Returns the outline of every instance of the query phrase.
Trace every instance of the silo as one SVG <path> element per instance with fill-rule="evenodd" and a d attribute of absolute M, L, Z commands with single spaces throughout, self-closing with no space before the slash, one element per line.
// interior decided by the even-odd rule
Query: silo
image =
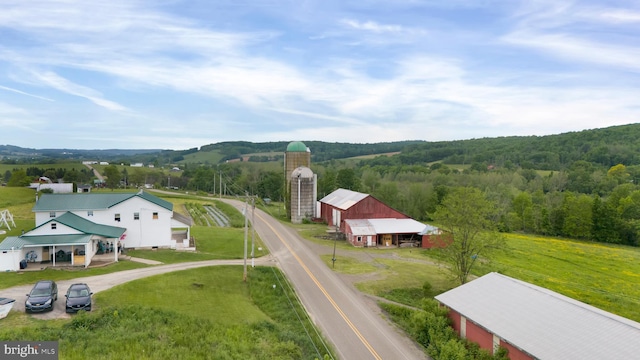
<path fill-rule="evenodd" d="M 285 182 L 284 186 L 285 192 L 285 205 L 288 217 L 291 218 L 291 211 L 292 207 L 291 198 L 291 173 L 300 166 L 310 168 L 311 158 L 311 154 L 309 149 L 303 142 L 295 141 L 288 144 L 284 156 L 284 169 L 285 173 L 284 176 Z"/>
<path fill-rule="evenodd" d="M 315 177 L 312 171 L 307 167 L 298 167 L 291 173 L 290 182 L 291 206 L 291 223 L 301 224 L 303 219 L 309 219 L 314 217 L 315 203 Z"/>

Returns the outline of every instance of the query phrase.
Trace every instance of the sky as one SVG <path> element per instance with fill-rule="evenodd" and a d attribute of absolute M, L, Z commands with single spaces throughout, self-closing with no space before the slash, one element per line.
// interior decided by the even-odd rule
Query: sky
<path fill-rule="evenodd" d="M 107 1 L 53 0 L 0 0 L 0 144 L 33 148 L 108 149 L 187 149 L 225 141 L 312 141 L 371 143 L 407 140 L 443 141 L 489 137 L 547 135 L 640 122 L 640 1 L 502 0 L 197 0 L 111 0 Z"/>

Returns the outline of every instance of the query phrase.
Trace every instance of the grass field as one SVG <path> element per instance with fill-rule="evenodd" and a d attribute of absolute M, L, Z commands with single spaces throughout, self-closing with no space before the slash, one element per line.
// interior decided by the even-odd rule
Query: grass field
<path fill-rule="evenodd" d="M 64 162 L 66 163 L 43 164 L 0 164 L 0 174 L 4 175 L 7 170 L 11 172 L 15 169 L 25 169 L 33 167 L 43 169 L 63 169 L 70 170 L 75 169 L 78 171 L 85 169 L 88 169 L 80 162 Z"/>
<path fill-rule="evenodd" d="M 93 312 L 76 314 L 69 320 L 38 321 L 26 314 L 11 312 L 0 328 L 0 339 L 5 341 L 30 339 L 42 341 L 59 341 L 59 359 L 296 359 L 320 359 L 331 352 L 313 326 L 279 269 L 259 267 L 251 270 L 247 282 L 242 282 L 242 267 L 223 266 L 188 270 L 142 279 L 118 286 L 95 295 L 95 306 Z"/>

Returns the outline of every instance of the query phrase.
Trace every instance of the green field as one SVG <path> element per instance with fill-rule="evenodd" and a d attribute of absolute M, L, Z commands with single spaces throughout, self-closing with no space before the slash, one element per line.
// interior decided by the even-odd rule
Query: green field
<path fill-rule="evenodd" d="M 80 162 L 76 160 L 76 162 L 53 163 L 51 164 L 41 164 L 37 163 L 33 164 L 0 164 L 0 174 L 4 175 L 7 170 L 11 172 L 16 169 L 25 169 L 33 167 L 43 169 L 63 169 L 70 170 L 74 169 L 78 171 L 85 170 L 88 168 Z"/>
<path fill-rule="evenodd" d="M 495 271 L 544 287 L 605 310 L 640 322 L 640 252 L 640 248 L 568 240 L 515 234 L 505 234 L 509 250 L 497 255 L 492 263 L 482 265 L 478 270 L 478 274 Z"/>
<path fill-rule="evenodd" d="M 94 311 L 74 315 L 71 320 L 59 320 L 41 321 L 23 313 L 12 312 L 2 322 L 0 329 L 0 341 L 20 340 L 59 341 L 59 359 L 292 359 L 320 359 L 331 352 L 315 329 L 282 274 L 275 268 L 252 268 L 247 282 L 242 282 L 242 267 L 222 266 L 187 270 L 143 279 L 121 285 L 95 295 Z"/>

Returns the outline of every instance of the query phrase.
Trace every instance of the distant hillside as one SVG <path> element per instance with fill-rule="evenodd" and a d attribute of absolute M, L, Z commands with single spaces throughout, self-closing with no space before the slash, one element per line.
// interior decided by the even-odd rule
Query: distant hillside
<path fill-rule="evenodd" d="M 640 124 L 627 125 L 544 136 L 508 137 L 473 139 L 457 141 L 427 142 L 407 146 L 393 161 L 406 165 L 425 164 L 439 161 L 448 164 L 479 164 L 503 166 L 507 167 L 514 166 L 533 169 L 560 170 L 569 166 L 577 161 L 584 161 L 609 168 L 617 164 L 632 165 L 640 165 Z M 378 159 L 377 161 L 389 164 L 388 159 Z"/>
<path fill-rule="evenodd" d="M 363 165 L 422 165 L 437 162 L 468 165 L 508 167 L 518 167 L 529 169 L 561 170 L 580 160 L 606 167 L 618 164 L 631 165 L 640 165 L 640 123 L 599 129 L 595 129 L 545 136 L 520 136 L 434 142 L 418 141 L 405 141 L 362 144 L 313 141 L 302 141 L 310 148 L 312 161 L 316 163 L 338 159 L 365 157 L 361 160 Z M 51 159 L 55 160 L 92 159 L 130 163 L 139 162 L 158 165 L 175 164 L 202 164 L 213 165 L 240 159 L 252 162 L 276 162 L 281 161 L 289 141 L 255 143 L 240 141 L 234 141 L 204 145 L 200 147 L 183 150 L 123 150 L 117 149 L 99 150 L 49 149 L 22 148 L 9 145 L 0 145 L 0 159 L 4 162 L 16 160 L 35 162 Z M 392 156 L 375 156 L 391 153 L 398 153 Z"/>
<path fill-rule="evenodd" d="M 24 148 L 11 145 L 0 145 L 0 159 L 9 159 L 20 160 L 24 158 L 39 159 L 48 159 L 57 160 L 61 159 L 88 160 L 112 160 L 118 158 L 134 156 L 140 154 L 157 153 L 162 150 L 156 149 L 116 149 L 94 150 L 66 149 L 44 149 Z"/>

